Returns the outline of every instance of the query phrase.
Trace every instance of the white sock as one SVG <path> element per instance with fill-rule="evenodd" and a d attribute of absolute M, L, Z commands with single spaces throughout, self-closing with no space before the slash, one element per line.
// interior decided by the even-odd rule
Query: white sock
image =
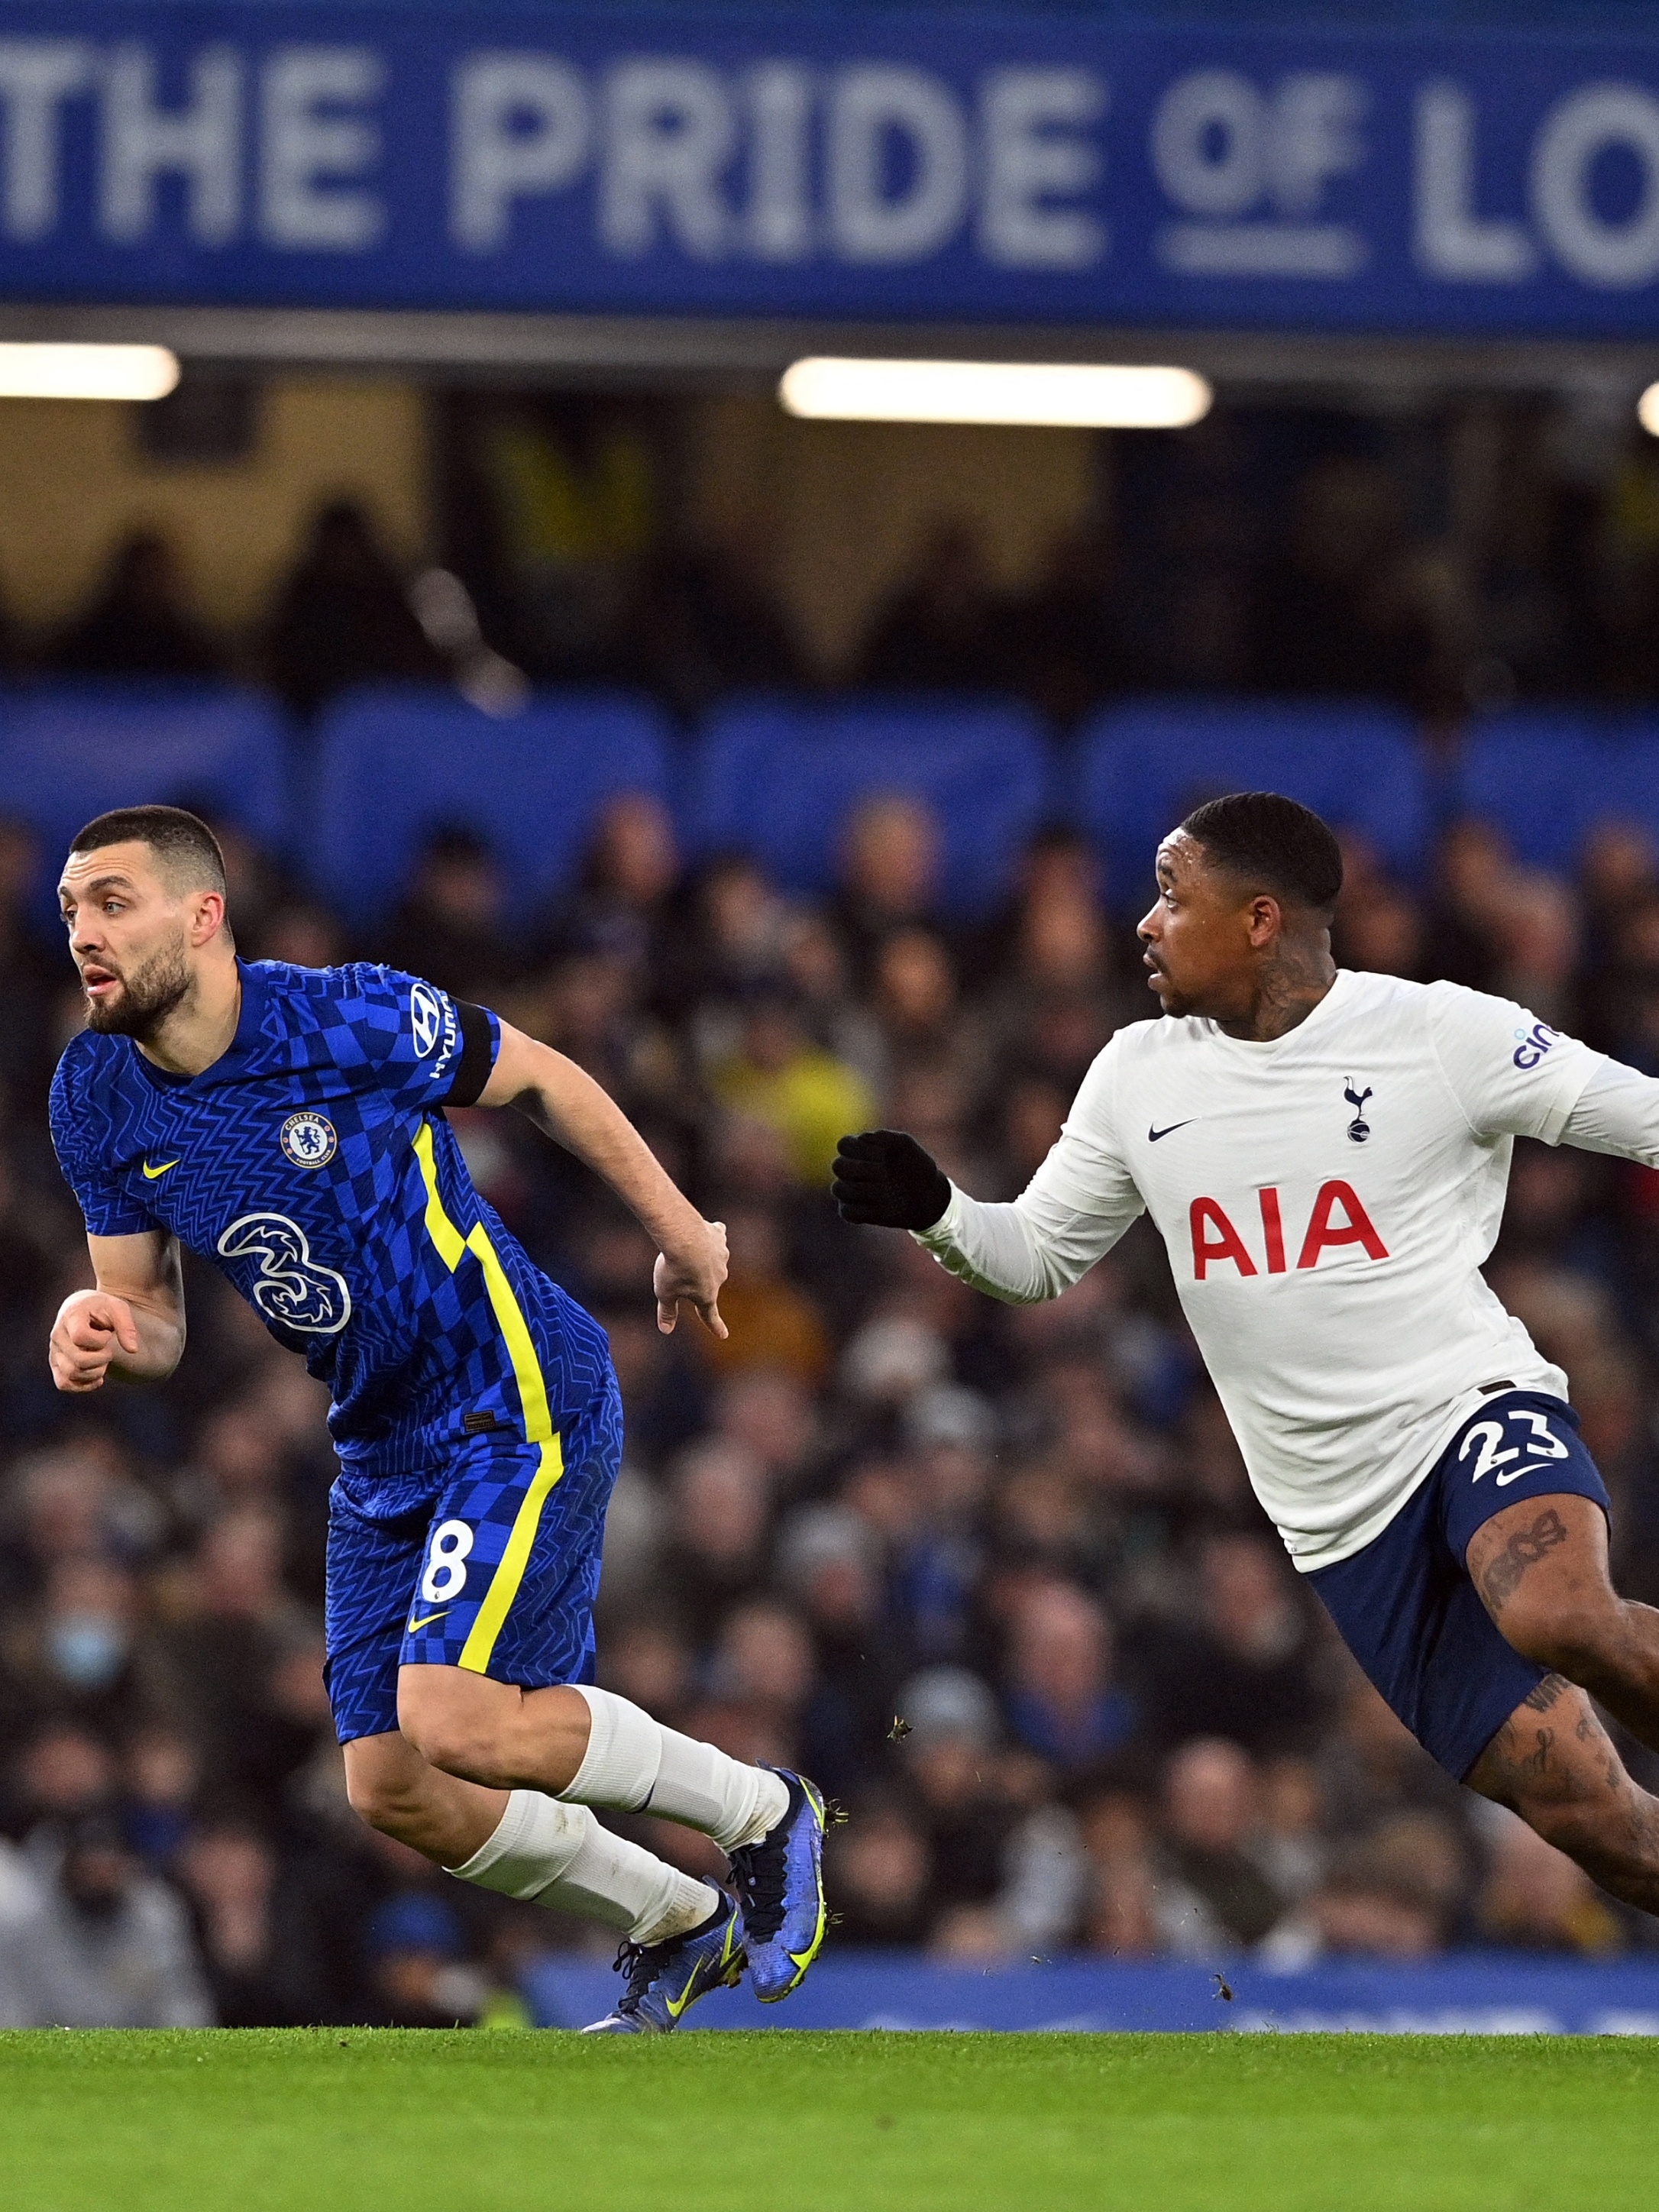
<path fill-rule="evenodd" d="M 787 1786 L 775 1772 L 735 1760 L 715 1747 L 663 1727 L 631 1702 L 602 1689 L 578 1685 L 592 1714 L 590 1740 L 581 1766 L 562 1796 L 568 1802 L 631 1811 L 646 1811 L 702 1831 L 726 1851 L 759 1840 L 782 1817 L 789 1803 Z"/>
<path fill-rule="evenodd" d="M 585 1806 L 568 1804 L 533 1790 L 512 1791 L 501 1822 L 489 1840 L 463 1864 L 447 1869 L 453 1875 L 501 1894 L 580 1915 L 624 1932 L 635 1942 L 651 1945 L 688 1932 L 708 1918 L 721 1901 L 714 1889 L 601 1826 Z"/>

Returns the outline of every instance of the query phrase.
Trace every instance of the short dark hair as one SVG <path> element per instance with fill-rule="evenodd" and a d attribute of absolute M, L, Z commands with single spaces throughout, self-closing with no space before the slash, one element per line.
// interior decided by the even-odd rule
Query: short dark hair
<path fill-rule="evenodd" d="M 1194 808 L 1180 824 L 1180 829 L 1203 846 L 1212 863 L 1256 884 L 1284 901 L 1325 913 L 1334 908 L 1343 884 L 1343 863 L 1338 842 L 1327 823 L 1315 812 L 1294 800 L 1273 792 L 1240 792 L 1217 797 Z"/>
<path fill-rule="evenodd" d="M 78 854 L 125 842 L 143 842 L 154 851 L 161 871 L 172 884 L 182 888 L 206 888 L 223 893 L 227 888 L 223 854 L 210 828 L 197 816 L 180 808 L 155 805 L 114 810 L 100 815 L 82 828 L 71 842 L 70 853 Z"/>

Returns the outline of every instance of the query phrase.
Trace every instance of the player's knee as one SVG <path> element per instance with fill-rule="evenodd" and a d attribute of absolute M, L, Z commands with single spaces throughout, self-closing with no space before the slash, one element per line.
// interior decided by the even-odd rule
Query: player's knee
<path fill-rule="evenodd" d="M 412 1791 L 374 1772 L 363 1772 L 348 1763 L 345 1791 L 353 1813 L 368 1826 L 382 1833 L 398 1837 L 414 1820 L 418 1809 Z"/>
<path fill-rule="evenodd" d="M 398 1693 L 399 1729 L 429 1765 L 451 1776 L 493 1785 L 496 1784 L 502 1763 L 491 1712 L 482 1701 L 471 1698 L 447 1680 L 436 1684 L 411 1683 L 406 1677 Z"/>
<path fill-rule="evenodd" d="M 1599 1680 L 1613 1657 L 1619 1634 L 1618 1602 L 1595 1598 L 1566 1604 L 1543 1599 L 1528 1602 L 1519 1595 L 1504 1607 L 1498 1626 L 1510 1647 L 1538 1665 L 1583 1685 Z"/>

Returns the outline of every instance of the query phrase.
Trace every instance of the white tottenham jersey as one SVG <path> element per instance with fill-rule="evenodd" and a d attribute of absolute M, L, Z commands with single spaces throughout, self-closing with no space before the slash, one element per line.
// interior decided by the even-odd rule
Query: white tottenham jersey
<path fill-rule="evenodd" d="M 918 1239 L 954 1273 L 1018 1302 L 1055 1295 L 1105 1253 L 1144 1210 L 1162 1232 L 1183 1308 L 1240 1444 L 1254 1488 L 1303 1571 L 1346 1559 L 1378 1534 L 1431 1469 L 1451 1435 L 1495 1384 L 1566 1395 L 1566 1377 L 1539 1353 L 1479 1273 L 1499 1228 L 1515 1135 L 1556 1142 L 1601 1057 L 1507 1001 L 1460 988 L 1343 970 L 1316 1010 L 1282 1039 L 1237 1041 L 1207 1019 L 1162 1017 L 1119 1030 L 1090 1068 L 1057 1143 L 1015 1206 L 982 1206 L 956 1190 L 945 1217 Z"/>

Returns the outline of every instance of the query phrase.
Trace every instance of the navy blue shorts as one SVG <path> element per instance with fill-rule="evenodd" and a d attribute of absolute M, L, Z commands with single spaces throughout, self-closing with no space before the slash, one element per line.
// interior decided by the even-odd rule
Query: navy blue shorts
<path fill-rule="evenodd" d="M 403 1663 L 452 1664 L 526 1688 L 592 1680 L 594 1653 L 592 1608 L 597 1595 L 605 1514 L 621 1460 L 622 1412 L 613 1377 L 597 1401 L 546 1447 L 505 1431 L 471 1437 L 442 1459 L 415 1505 L 375 1511 L 374 1483 L 343 1472 L 331 1492 L 327 1562 L 325 1676 L 339 1741 L 395 1731 L 398 1669 Z"/>
<path fill-rule="evenodd" d="M 1400 1719 L 1448 1771 L 1461 1781 L 1508 1718 L 1544 1678 L 1546 1671 L 1514 1650 L 1492 1623 L 1468 1572 L 1464 1557 L 1474 1533 L 1498 1511 L 1528 1498 L 1562 1493 L 1588 1497 L 1610 1515 L 1608 1492 L 1577 1431 L 1577 1418 L 1565 1402 L 1547 1394 L 1515 1390 L 1495 1395 L 1462 1425 L 1426 1480 L 1380 1535 L 1351 1558 L 1308 1575 L 1358 1665 Z"/>

